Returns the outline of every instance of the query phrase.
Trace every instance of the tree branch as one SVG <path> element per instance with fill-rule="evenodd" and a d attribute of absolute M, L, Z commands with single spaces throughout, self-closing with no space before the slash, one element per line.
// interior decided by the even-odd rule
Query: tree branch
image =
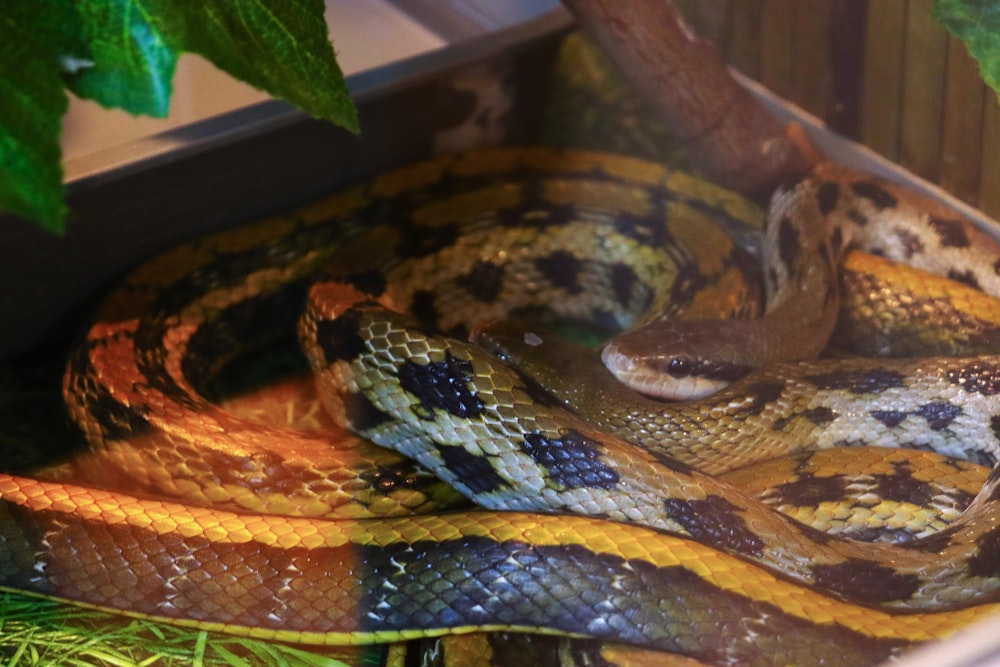
<path fill-rule="evenodd" d="M 563 0 L 582 26 L 618 64 L 636 88 L 663 116 L 680 146 L 685 149 L 694 163 L 716 182 L 757 199 L 766 198 L 780 182 L 800 176 L 822 157 L 800 129 L 780 123 L 742 86 L 735 81 L 715 46 L 695 34 L 668 0 L 645 0 L 631 3 L 618 0 Z"/>

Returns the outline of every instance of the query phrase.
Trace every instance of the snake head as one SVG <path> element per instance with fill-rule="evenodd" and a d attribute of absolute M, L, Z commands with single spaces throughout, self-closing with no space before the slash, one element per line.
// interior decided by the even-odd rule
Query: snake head
<path fill-rule="evenodd" d="M 605 365 L 618 381 L 638 392 L 655 398 L 667 400 L 692 400 L 711 395 L 751 371 L 755 366 L 736 355 L 732 339 L 719 333 L 720 322 L 659 322 L 618 336 L 605 346 L 601 356 Z M 711 335 L 700 335 L 702 328 L 711 329 Z M 687 341 L 701 341 L 696 347 Z"/>

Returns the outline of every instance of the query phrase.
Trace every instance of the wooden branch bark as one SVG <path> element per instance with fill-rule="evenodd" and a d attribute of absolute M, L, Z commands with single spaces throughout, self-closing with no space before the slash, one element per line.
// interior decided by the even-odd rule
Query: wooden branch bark
<path fill-rule="evenodd" d="M 695 34 L 668 0 L 642 0 L 636 3 L 617 0 L 563 0 L 581 25 L 621 67 L 636 88 L 663 116 L 681 147 L 685 149 L 694 163 L 712 179 L 725 186 L 757 199 L 768 197 L 778 183 L 800 176 L 822 157 L 802 132 L 779 122 L 743 87 L 735 81 L 715 46 Z"/>

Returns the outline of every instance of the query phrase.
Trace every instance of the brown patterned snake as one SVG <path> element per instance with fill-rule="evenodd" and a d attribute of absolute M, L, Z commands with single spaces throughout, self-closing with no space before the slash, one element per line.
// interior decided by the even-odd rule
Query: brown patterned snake
<path fill-rule="evenodd" d="M 817 358 L 834 331 L 838 310 L 838 267 L 843 250 L 855 246 L 929 272 L 955 278 L 995 296 L 1000 294 L 1000 251 L 994 239 L 933 200 L 851 170 L 821 163 L 810 178 L 778 193 L 771 199 L 763 260 L 767 269 L 768 306 L 763 317 L 748 320 L 661 322 L 621 335 L 604 348 L 602 357 L 616 379 L 645 394 L 672 399 L 705 397 L 754 368 L 776 362 Z"/>
<path fill-rule="evenodd" d="M 71 409 L 95 442 L 92 457 L 75 465 L 90 476 L 127 484 L 125 492 L 95 490 L 73 483 L 0 475 L 0 585 L 145 616 L 285 640 L 324 643 L 387 641 L 459 630 L 504 629 L 573 633 L 667 650 L 717 664 L 870 664 L 911 643 L 943 635 L 996 609 L 1000 536 L 994 527 L 995 475 L 950 527 L 900 546 L 839 540 L 797 523 L 700 468 L 717 470 L 768 451 L 788 452 L 810 439 L 820 446 L 851 444 L 875 424 L 875 444 L 938 448 L 995 464 L 1000 362 L 994 358 L 871 361 L 839 360 L 773 365 L 751 373 L 709 399 L 674 406 L 639 398 L 625 413 L 613 410 L 614 385 L 595 386 L 610 411 L 582 417 L 480 347 L 440 333 L 509 313 L 620 327 L 685 296 L 688 317 L 749 310 L 720 289 L 753 274 L 739 248 L 705 222 L 743 209 L 739 200 L 656 165 L 605 155 L 514 148 L 447 157 L 392 172 L 291 216 L 188 245 L 139 268 L 108 301 L 71 362 L 66 383 Z M 319 393 L 335 418 L 359 433 L 416 459 L 453 487 L 490 510 L 419 516 L 415 511 L 455 499 L 393 454 L 345 437 L 351 473 L 336 468 L 327 433 L 296 433 L 239 420 L 201 397 L 200 389 L 240 336 L 284 327 L 295 316 L 306 278 L 333 254 L 337 258 L 311 290 L 301 338 L 321 378 Z M 681 448 L 633 446 L 613 432 L 645 442 L 668 432 Z M 719 453 L 717 444 L 753 436 L 740 454 Z M 699 239 L 708 243 L 677 250 L 661 241 Z M 573 372 L 590 373 L 596 366 L 583 359 Z"/>

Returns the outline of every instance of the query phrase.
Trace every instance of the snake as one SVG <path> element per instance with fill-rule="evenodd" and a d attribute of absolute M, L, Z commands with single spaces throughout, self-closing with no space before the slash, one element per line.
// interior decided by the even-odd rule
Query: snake
<path fill-rule="evenodd" d="M 751 319 L 683 321 L 667 320 L 618 336 L 603 349 L 602 358 L 619 381 L 646 394 L 666 398 L 699 398 L 710 394 L 754 368 L 780 361 L 811 359 L 819 356 L 835 328 L 839 308 L 837 272 L 842 251 L 852 246 L 875 250 L 881 255 L 936 274 L 944 275 L 996 296 L 1000 290 L 997 268 L 1000 257 L 995 240 L 971 224 L 958 218 L 941 204 L 886 182 L 875 182 L 859 173 L 827 162 L 815 166 L 810 177 L 791 188 L 779 189 L 771 199 L 765 256 L 768 302 L 765 315 Z"/>
<path fill-rule="evenodd" d="M 537 380 L 466 337 L 471 323 L 513 315 L 546 324 L 566 319 L 604 330 L 663 324 L 663 312 L 694 323 L 711 316 L 756 319 L 755 257 L 736 241 L 759 213 L 740 198 L 664 166 L 621 156 L 539 148 L 507 148 L 444 156 L 392 171 L 290 214 L 186 244 L 137 267 L 105 301 L 68 361 L 63 387 L 68 409 L 91 443 L 87 453 L 50 470 L 0 476 L 0 587 L 144 618 L 283 641 L 322 644 L 364 644 L 484 630 L 559 633 L 667 651 L 712 664 L 872 664 L 916 643 L 943 636 L 997 611 L 999 541 L 991 513 L 1000 479 L 990 474 L 960 516 L 938 531 L 897 544 L 836 539 L 785 516 L 715 473 L 763 457 L 757 449 L 804 457 L 803 448 L 866 445 L 931 449 L 991 466 L 996 463 L 1000 361 L 992 356 L 791 361 L 762 365 L 707 398 L 672 405 L 611 382 L 596 353 L 578 355 L 572 371 Z M 342 430 L 297 431 L 241 419 L 205 397 L 207 381 L 246 346 L 296 336 L 318 377 L 316 392 Z M 888 185 L 851 174 L 850 189 L 886 210 Z M 822 176 L 792 190 L 798 198 L 822 200 Z M 730 455 L 725 447 L 744 431 L 760 441 Z M 552 370 L 563 348 L 532 344 Z M 959 249 L 958 232 L 937 233 L 938 241 Z M 575 409 L 571 397 L 589 394 L 597 400 Z M 940 470 L 972 465 L 935 458 Z M 591 374 L 602 379 L 587 392 L 578 387 Z M 764 277 L 772 293 L 786 277 Z M 892 467 L 901 480 L 908 462 Z M 664 433 L 680 442 L 668 450 Z"/>

